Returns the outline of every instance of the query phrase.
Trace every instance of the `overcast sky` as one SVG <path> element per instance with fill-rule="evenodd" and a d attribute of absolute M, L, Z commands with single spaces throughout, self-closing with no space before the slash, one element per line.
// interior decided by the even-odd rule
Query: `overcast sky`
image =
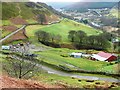
<path fill-rule="evenodd" d="M 38 2 L 118 2 L 120 0 L 31 0 L 29 1 Z"/>
<path fill-rule="evenodd" d="M 116 2 L 120 1 L 120 0 L 0 0 L 0 1 L 5 2 L 26 2 L 30 1 L 35 2 Z"/>

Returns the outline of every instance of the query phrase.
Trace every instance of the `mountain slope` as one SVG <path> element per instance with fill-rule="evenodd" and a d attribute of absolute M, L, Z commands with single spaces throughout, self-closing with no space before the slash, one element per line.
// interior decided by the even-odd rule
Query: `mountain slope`
<path fill-rule="evenodd" d="M 2 24 L 0 28 L 2 28 L 2 38 L 6 36 L 17 29 L 18 27 L 19 29 L 22 25 L 26 24 L 35 23 L 46 24 L 50 22 L 57 21 L 59 20 L 59 16 L 52 11 L 55 9 L 48 8 L 50 7 L 43 3 L 26 2 L 3 2 L 2 5 Z M 26 39 L 26 35 L 25 37 L 24 32 L 25 34 L 24 30 L 20 32 L 19 32 L 15 35 L 10 38 L 10 40 L 5 41 L 7 42 L 12 40 L 17 40 Z"/>
<path fill-rule="evenodd" d="M 36 38 L 35 35 L 36 32 L 41 30 L 55 35 L 60 35 L 62 38 L 61 43 L 69 43 L 68 36 L 68 32 L 72 30 L 79 31 L 77 30 L 85 31 L 83 32 L 87 33 L 88 37 L 90 35 L 98 35 L 103 32 L 99 30 L 91 27 L 87 25 L 81 24 L 83 23 L 78 23 L 72 20 L 66 19 L 64 19 L 60 22 L 52 25 L 46 26 L 36 26 L 38 27 L 34 26 L 28 26 L 26 29 L 26 35 L 30 38 Z"/>
<path fill-rule="evenodd" d="M 26 20 L 31 19 L 36 20 L 40 19 L 40 16 L 38 15 L 43 15 L 47 18 L 49 18 L 53 15 L 55 15 L 52 11 L 48 10 L 45 6 L 45 4 L 41 3 L 26 2 L 18 2 L 20 3 L 14 2 L 15 3 L 11 2 L 6 2 L 8 3 L 4 2 L 2 4 L 2 18 L 3 20 L 7 20 L 11 18 L 18 17 L 19 17 Z"/>
<path fill-rule="evenodd" d="M 76 3 L 75 3 L 66 7 L 64 7 L 64 9 L 71 10 L 77 10 L 81 12 L 87 11 L 87 9 L 94 9 L 107 8 L 111 8 L 117 3 L 115 2 L 78 2 Z"/>

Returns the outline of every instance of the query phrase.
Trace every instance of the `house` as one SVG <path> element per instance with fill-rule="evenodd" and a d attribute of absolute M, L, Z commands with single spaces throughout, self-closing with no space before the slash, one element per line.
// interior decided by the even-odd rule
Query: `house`
<path fill-rule="evenodd" d="M 10 48 L 10 46 L 2 46 L 2 50 L 9 50 Z"/>
<path fill-rule="evenodd" d="M 91 59 L 92 57 L 92 60 L 107 61 L 110 62 L 116 60 L 117 58 L 117 56 L 113 54 L 109 53 L 107 53 L 102 51 L 97 54 L 92 54 Z"/>
<path fill-rule="evenodd" d="M 76 58 L 80 58 L 82 55 L 83 54 L 79 52 L 77 53 L 74 52 L 70 54 L 70 56 Z"/>

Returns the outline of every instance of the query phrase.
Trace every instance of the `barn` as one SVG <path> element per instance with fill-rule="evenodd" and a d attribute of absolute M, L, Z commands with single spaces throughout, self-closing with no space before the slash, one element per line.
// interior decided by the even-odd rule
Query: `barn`
<path fill-rule="evenodd" d="M 116 60 L 117 58 L 118 57 L 114 54 L 108 53 L 102 51 L 97 54 L 94 54 L 91 56 L 93 60 L 106 61 L 110 62 Z"/>

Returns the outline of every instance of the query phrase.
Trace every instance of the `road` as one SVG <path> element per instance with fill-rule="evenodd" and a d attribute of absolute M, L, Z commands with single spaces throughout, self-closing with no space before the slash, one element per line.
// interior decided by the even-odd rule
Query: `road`
<path fill-rule="evenodd" d="M 23 25 L 23 26 L 19 28 L 15 31 L 5 37 L 0 40 L 0 43 L 2 43 L 2 42 L 10 37 L 20 31 L 24 29 L 27 25 Z"/>
<path fill-rule="evenodd" d="M 62 76 L 65 76 L 72 77 L 80 79 L 93 80 L 98 80 L 112 82 L 120 82 L 118 79 L 109 77 L 102 77 L 96 76 L 92 75 L 94 76 L 87 74 L 89 75 L 81 75 L 83 74 L 79 75 L 81 74 L 77 75 L 79 74 L 70 73 L 58 70 L 51 68 L 46 65 L 39 64 L 32 61 L 30 61 L 26 59 L 23 60 L 26 62 L 32 62 L 32 64 L 36 64 L 36 66 L 40 68 L 45 71 L 46 71 L 50 74 L 54 74 Z M 11 58 L 19 60 L 22 60 L 22 58 L 17 56 L 12 56 Z"/>
<path fill-rule="evenodd" d="M 0 43 L 2 43 L 2 42 L 10 37 L 18 32 L 26 27 L 26 26 L 31 25 L 40 25 L 40 23 L 33 23 L 31 24 L 23 25 L 23 26 L 19 28 L 15 31 L 5 37 L 0 40 Z M 51 23 L 53 24 L 60 23 L 62 21 L 57 21 L 59 22 Z M 46 23 L 46 25 L 47 25 L 47 24 Z"/>
<path fill-rule="evenodd" d="M 91 76 L 93 75 L 89 76 L 89 73 L 88 75 L 84 75 L 80 74 L 82 75 L 79 74 L 79 75 L 71 73 L 69 73 L 62 71 L 56 70 L 47 66 L 43 65 L 37 64 L 38 68 L 40 65 L 41 68 L 51 74 L 57 74 L 55 75 L 65 76 L 72 77 L 80 79 L 93 80 L 107 81 L 110 82 L 120 82 L 119 80 L 115 78 L 105 77 L 93 76 L 95 75 Z"/>

